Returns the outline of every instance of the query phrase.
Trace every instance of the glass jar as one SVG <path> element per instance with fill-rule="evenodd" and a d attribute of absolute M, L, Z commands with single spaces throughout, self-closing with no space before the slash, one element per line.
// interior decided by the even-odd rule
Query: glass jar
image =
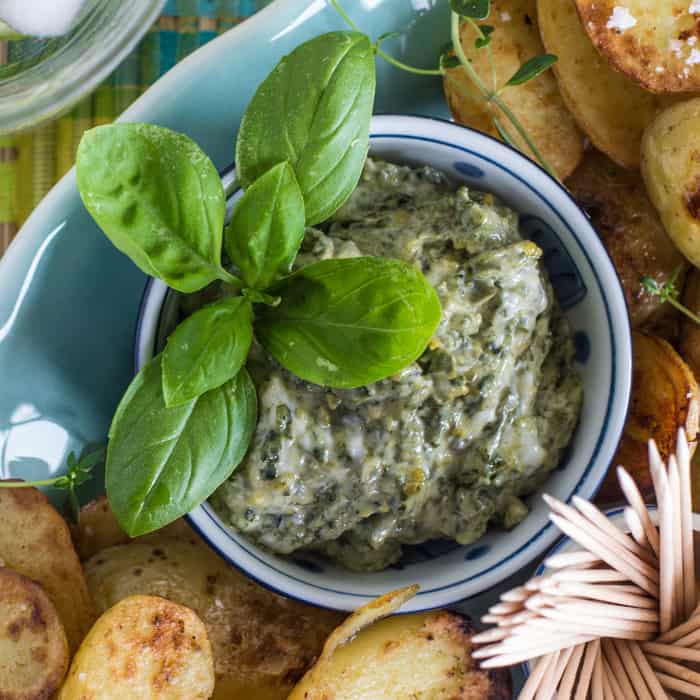
<path fill-rule="evenodd" d="M 75 26 L 64 36 L 44 39 L 34 38 L 0 41 L 0 134 L 33 127 L 66 111 L 82 97 L 96 88 L 131 51 L 157 18 L 166 0 L 92 0 Z"/>

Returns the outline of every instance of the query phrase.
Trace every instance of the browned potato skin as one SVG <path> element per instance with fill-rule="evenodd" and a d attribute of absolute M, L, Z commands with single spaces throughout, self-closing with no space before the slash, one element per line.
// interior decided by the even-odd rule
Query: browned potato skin
<path fill-rule="evenodd" d="M 189 608 L 156 596 L 132 596 L 112 607 L 99 618 L 86 637 L 73 660 L 68 676 L 58 696 L 58 700 L 116 700 L 136 698 L 140 700 L 205 700 L 211 697 L 214 686 L 214 673 L 212 651 L 203 623 Z"/>
<path fill-rule="evenodd" d="M 5 700 L 39 700 L 52 697 L 59 687 L 67 671 L 69 659 L 68 645 L 64 629 L 54 605 L 41 587 L 35 582 L 10 569 L 0 567 L 0 647 L 2 651 L 0 658 L 0 699 Z"/>
<path fill-rule="evenodd" d="M 92 624 L 94 617 L 86 581 L 80 562 L 73 546 L 69 529 L 65 521 L 38 489 L 32 487 L 0 489 L 0 558 L 4 564 L 41 584 L 56 608 L 65 629 L 71 652 L 75 651 Z"/>
<path fill-rule="evenodd" d="M 553 68 L 562 97 L 580 127 L 596 148 L 605 153 L 623 167 L 638 168 L 640 161 L 640 147 L 643 131 L 661 108 L 669 103 L 670 97 L 651 94 L 612 68 L 596 50 L 583 28 L 573 0 L 537 0 L 539 26 L 546 51 L 559 57 Z"/>
<path fill-rule="evenodd" d="M 74 545 L 81 561 L 85 561 L 98 552 L 108 547 L 125 544 L 131 540 L 120 526 L 113 513 L 105 496 L 101 496 L 81 507 L 77 524 L 71 526 L 71 533 Z"/>
<path fill-rule="evenodd" d="M 181 520 L 158 532 L 96 553 L 86 564 L 88 582 L 98 613 L 127 596 L 138 594 L 159 595 L 192 608 L 205 623 L 214 654 L 216 674 L 215 700 L 284 700 L 294 685 L 321 651 L 325 638 L 344 617 L 341 613 L 317 609 L 276 595 L 252 582 L 222 560 Z M 90 521 L 92 540 L 108 540 L 113 532 L 114 517 L 108 508 L 92 506 L 92 510 L 101 514 Z M 81 517 L 80 529 L 86 527 L 88 520 Z"/>
<path fill-rule="evenodd" d="M 681 316 L 681 326 L 679 348 L 680 354 L 693 372 L 696 378 L 700 377 L 700 325 L 685 316 Z M 700 270 L 693 267 L 687 275 L 682 297 L 683 304 L 694 313 L 700 315 Z M 700 450 L 696 449 L 692 462 L 691 476 L 692 482 L 693 507 L 695 512 L 700 512 Z"/>
<path fill-rule="evenodd" d="M 98 552 L 110 547 L 122 544 L 126 544 L 132 540 L 120 526 L 110 507 L 106 496 L 103 495 L 81 507 L 79 521 L 70 528 L 74 544 L 81 561 L 86 561 Z M 195 535 L 184 519 L 180 519 L 153 533 L 140 537 L 137 541 L 148 541 L 150 537 L 159 539 L 163 536 L 182 537 L 187 537 Z"/>
<path fill-rule="evenodd" d="M 651 499 L 654 492 L 648 465 L 648 439 L 654 439 L 664 460 L 674 453 L 678 429 L 684 426 L 689 441 L 695 442 L 698 430 L 700 391 L 692 371 L 668 342 L 660 338 L 636 331 L 633 333 L 632 384 L 632 394 L 629 412 L 620 444 L 598 498 L 598 502 L 609 503 L 623 500 L 617 481 L 614 467 L 622 465 L 629 471 L 645 496 Z"/>
<path fill-rule="evenodd" d="M 640 282 L 640 276 L 649 276 L 661 285 L 670 279 L 674 272 L 683 267 L 684 259 L 666 233 L 653 205 L 647 196 L 644 184 L 639 174 L 622 168 L 598 151 L 590 150 L 579 167 L 565 184 L 589 216 L 611 257 L 622 284 L 633 328 L 638 328 L 649 321 L 660 322 L 662 318 L 676 317 L 675 310 L 644 290 Z"/>
<path fill-rule="evenodd" d="M 546 159 L 561 178 L 568 176 L 576 167 L 583 155 L 583 137 L 562 99 L 552 72 L 548 71 L 524 85 L 505 89 L 501 94 L 501 98 L 515 114 Z M 503 85 L 515 72 L 524 61 L 544 52 L 536 22 L 536 0 L 492 0 L 490 16 L 485 23 L 495 27 L 491 41 L 498 86 Z M 462 67 L 448 71 L 444 83 L 447 102 L 456 121 L 500 139 L 498 132 L 493 125 L 488 106 L 482 98 L 474 99 L 464 93 L 464 89 L 474 92 L 474 87 Z M 460 33 L 463 49 L 484 82 L 491 86 L 491 68 L 487 52 L 474 46 L 476 35 L 470 26 L 463 24 Z M 511 126 L 509 130 L 520 148 L 530 157 L 534 158 L 527 147 L 515 134 Z M 504 124 L 509 125 L 508 121 L 503 117 Z"/>
<path fill-rule="evenodd" d="M 682 316 L 679 350 L 681 355 L 696 376 L 700 378 L 700 325 L 685 316 Z M 688 309 L 700 316 L 700 270 L 694 267 L 688 273 L 683 290 L 682 302 Z"/>
<path fill-rule="evenodd" d="M 700 65 L 688 62 L 691 45 L 686 45 L 678 57 L 670 48 L 670 41 L 679 39 L 684 43 L 693 36 L 697 42 L 700 30 L 696 17 L 688 12 L 689 0 L 626 0 L 625 4 L 617 0 L 575 0 L 585 30 L 599 52 L 619 71 L 646 89 L 657 93 L 694 91 L 700 89 Z M 635 25 L 622 31 L 607 25 L 615 8 L 620 5 L 626 8 L 635 21 Z"/>
<path fill-rule="evenodd" d="M 508 700 L 512 695 L 510 674 L 503 670 L 489 672 L 478 670 L 471 656 L 473 628 L 470 621 L 459 614 L 442 610 L 390 617 L 370 625 L 345 644 L 337 648 L 327 657 L 325 653 L 289 696 L 289 700 L 374 700 L 379 697 L 389 700 L 417 697 L 428 697 L 432 700 Z"/>

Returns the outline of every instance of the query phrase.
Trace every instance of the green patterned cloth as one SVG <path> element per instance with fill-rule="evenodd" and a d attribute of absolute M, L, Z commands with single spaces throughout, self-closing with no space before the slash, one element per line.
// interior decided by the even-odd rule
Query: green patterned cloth
<path fill-rule="evenodd" d="M 0 137 L 0 256 L 7 247 L 24 220 L 57 180 L 69 170 L 73 163 L 78 143 L 84 130 L 93 126 L 110 122 L 122 112 L 154 82 L 169 69 L 197 48 L 236 25 L 266 4 L 270 0 L 168 0 L 161 16 L 135 49 L 104 83 L 90 96 L 81 101 L 65 117 L 26 133 Z"/>

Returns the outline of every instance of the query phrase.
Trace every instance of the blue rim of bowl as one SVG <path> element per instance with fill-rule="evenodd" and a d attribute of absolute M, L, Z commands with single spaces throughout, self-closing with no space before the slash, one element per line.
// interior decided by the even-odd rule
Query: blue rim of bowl
<path fill-rule="evenodd" d="M 561 213 L 545 196 L 524 178 L 503 164 L 472 149 L 440 139 L 422 136 L 381 132 L 370 133 L 370 140 L 385 138 L 406 139 L 438 144 L 449 147 L 483 160 L 500 169 L 520 182 L 552 212 L 569 232 L 588 263 L 596 281 L 605 309 L 611 343 L 611 381 L 603 427 L 588 463 L 569 498 L 576 495 L 595 464 L 602 445 L 610 430 L 609 419 L 616 394 L 617 366 L 617 356 L 614 331 L 607 297 L 597 271 L 586 249 L 575 232 Z M 227 536 L 230 542 L 281 578 L 293 580 L 302 585 L 324 592 L 356 599 L 360 606 L 387 591 L 381 590 L 374 594 L 354 593 L 320 586 L 278 569 L 232 538 L 228 529 L 211 514 L 209 507 L 202 505 L 210 521 Z M 529 166 L 534 166 L 576 206 L 595 235 L 588 216 L 569 192 L 537 163 L 516 149 L 487 134 L 441 118 L 413 115 L 377 114 L 389 118 L 410 117 L 456 127 L 486 139 L 512 152 L 515 157 L 526 160 Z M 531 538 L 516 550 L 486 569 L 466 578 L 443 586 L 418 591 L 417 598 L 459 587 L 502 567 L 528 549 L 537 541 L 552 532 L 554 525 L 548 521 Z M 196 532 L 227 562 L 269 590 L 317 607 L 327 607 L 281 588 L 253 574 L 220 547 L 212 542 L 202 527 L 188 514 L 184 516 Z M 154 279 L 150 277 L 146 283 L 139 307 L 134 346 L 134 367 L 138 371 L 138 357 L 143 325 L 143 314 Z M 626 303 L 617 272 L 607 252 L 601 244 L 601 252 L 608 260 L 620 289 L 620 295 L 627 311 Z M 631 363 L 626 382 L 627 388 L 623 416 L 627 415 L 630 401 Z M 453 602 L 469 601 L 493 587 L 494 584 L 467 597 L 456 597 Z M 606 475 L 603 470 L 593 487 L 593 495 L 598 491 Z M 233 164 L 219 172 L 222 179 L 230 175 L 235 168 Z M 628 333 L 627 352 L 631 358 L 631 337 Z M 622 431 L 621 426 L 615 439 L 619 441 Z M 531 557 L 536 559 L 540 551 Z"/>

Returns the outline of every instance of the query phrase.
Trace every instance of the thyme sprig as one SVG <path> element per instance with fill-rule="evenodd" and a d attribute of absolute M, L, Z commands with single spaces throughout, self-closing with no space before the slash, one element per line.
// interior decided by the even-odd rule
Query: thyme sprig
<path fill-rule="evenodd" d="M 653 297 L 658 297 L 662 303 L 668 303 L 678 310 L 691 320 L 700 325 L 700 317 L 681 302 L 680 297 L 681 291 L 677 285 L 677 281 L 681 271 L 680 266 L 674 272 L 669 279 L 665 283 L 659 284 L 654 278 L 647 276 L 640 277 L 640 283 L 643 289 Z"/>
<path fill-rule="evenodd" d="M 547 70 L 557 61 L 557 57 L 551 54 L 537 55 L 524 62 L 508 81 L 499 86 L 492 51 L 491 42 L 495 28 L 488 24 L 480 24 L 476 21 L 488 19 L 491 9 L 490 0 L 450 0 L 451 13 L 450 30 L 451 40 L 441 51 L 438 69 L 427 69 L 411 66 L 390 56 L 379 45 L 392 34 L 382 35 L 374 44 L 375 53 L 388 63 L 403 71 L 422 76 L 443 76 L 452 81 L 456 88 L 472 99 L 482 100 L 487 106 L 493 125 L 505 143 L 521 150 L 515 140 L 519 137 L 540 164 L 553 178 L 558 179 L 554 170 L 518 118 L 500 96 L 506 88 L 525 84 Z M 491 73 L 491 86 L 479 75 L 463 49 L 460 36 L 461 22 L 466 22 L 475 34 L 474 48 L 486 51 Z M 476 90 L 470 90 L 455 82 L 448 71 L 461 67 Z M 340 4 L 339 0 L 329 0 L 336 10 L 350 27 L 356 31 L 361 31 Z"/>
<path fill-rule="evenodd" d="M 93 468 L 103 462 L 105 457 L 105 448 L 101 447 L 83 455 L 79 459 L 72 451 L 67 458 L 67 473 L 49 479 L 30 481 L 0 481 L 0 488 L 20 488 L 49 486 L 67 492 L 67 502 L 69 514 L 76 523 L 78 520 L 80 507 L 76 491 L 78 487 L 93 478 Z"/>

